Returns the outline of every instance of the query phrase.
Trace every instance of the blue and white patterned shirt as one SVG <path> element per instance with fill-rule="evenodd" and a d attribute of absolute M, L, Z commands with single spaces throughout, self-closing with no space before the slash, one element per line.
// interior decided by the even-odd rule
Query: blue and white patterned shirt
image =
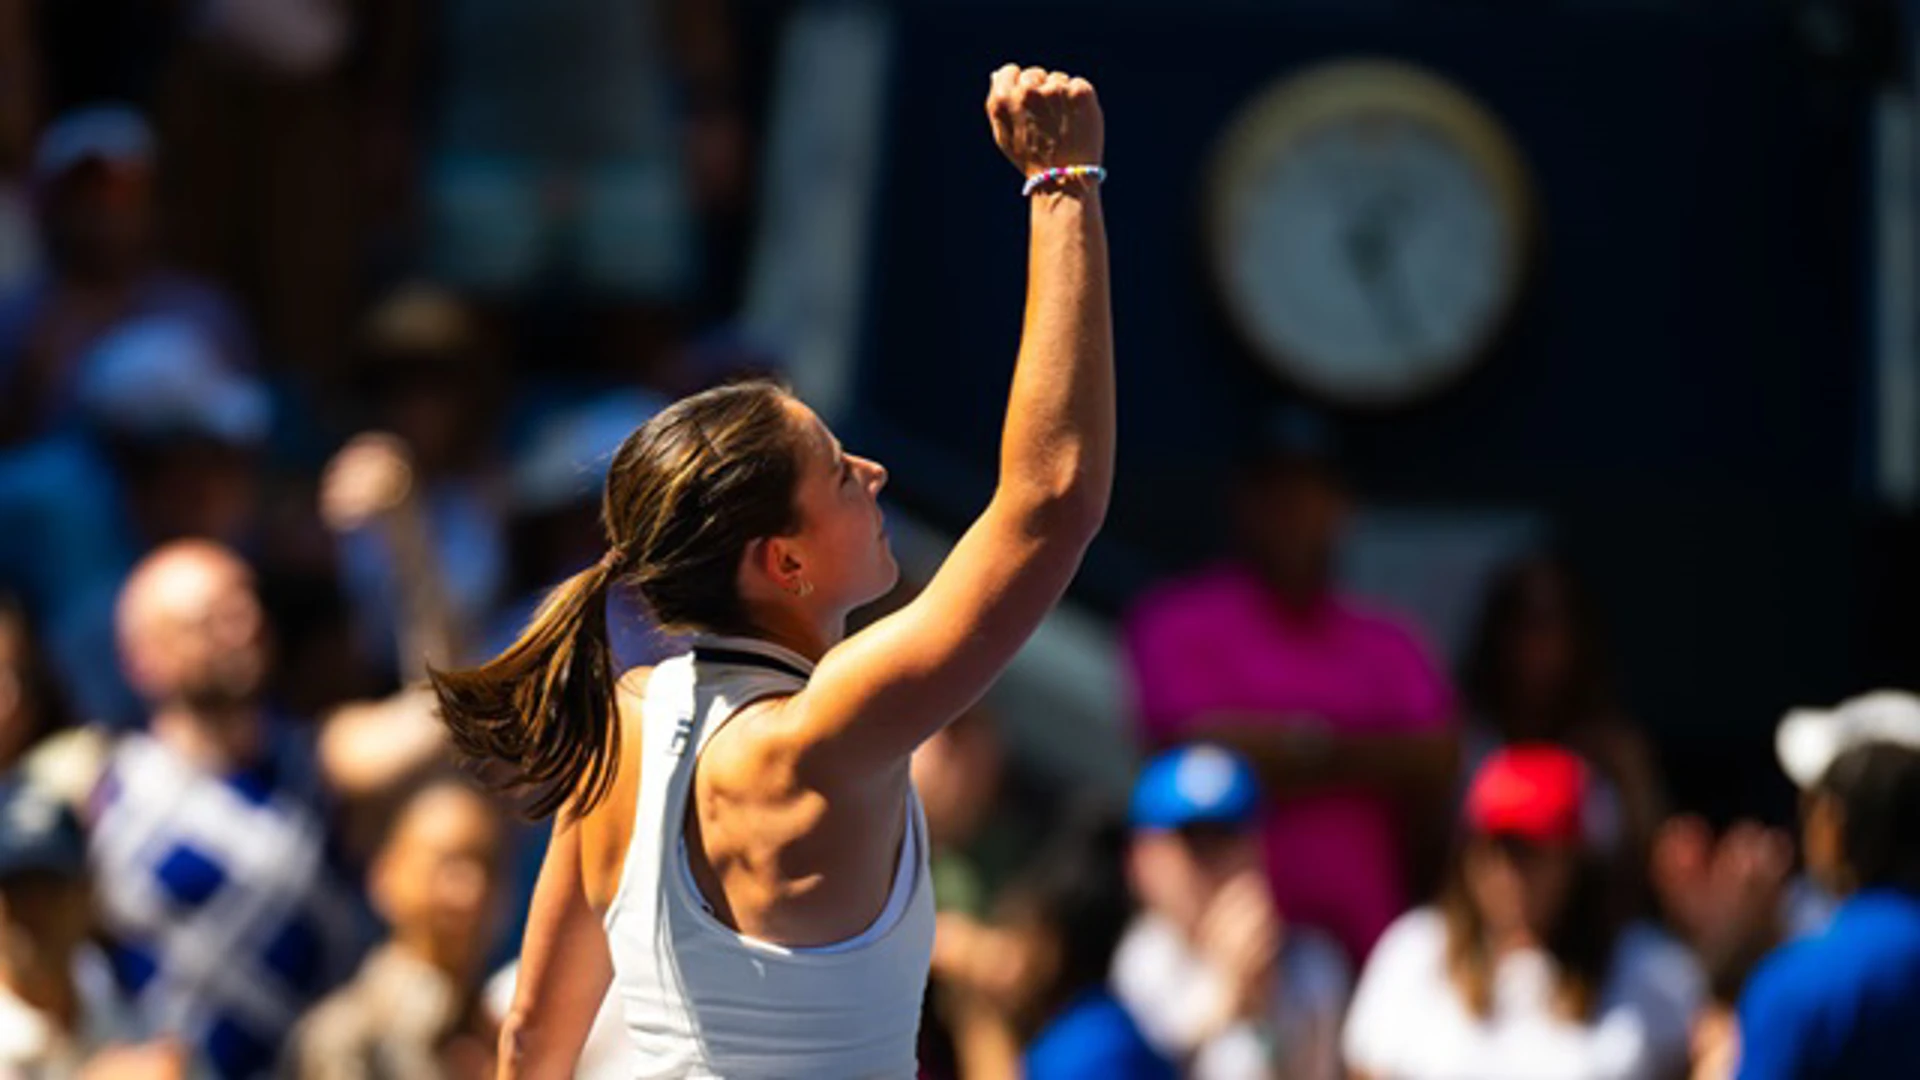
<path fill-rule="evenodd" d="M 331 866 L 317 776 L 290 738 L 280 737 L 262 764 L 224 777 L 201 771 L 153 738 L 136 733 L 117 745 L 95 795 L 90 860 L 116 978 L 150 1028 L 179 1036 L 195 1047 L 215 1075 L 232 1080 L 269 1074 L 287 1034 L 303 1010 L 352 971 L 363 943 L 358 909 Z"/>

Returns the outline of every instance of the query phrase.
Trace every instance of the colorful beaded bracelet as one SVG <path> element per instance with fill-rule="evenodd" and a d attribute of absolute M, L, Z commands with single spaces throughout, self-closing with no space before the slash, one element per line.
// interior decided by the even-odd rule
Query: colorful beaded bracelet
<path fill-rule="evenodd" d="M 1029 176 L 1022 189 L 1022 196 L 1030 196 L 1041 187 L 1069 179 L 1090 178 L 1097 185 L 1105 182 L 1107 173 L 1104 167 L 1097 165 L 1074 165 L 1046 169 Z"/>

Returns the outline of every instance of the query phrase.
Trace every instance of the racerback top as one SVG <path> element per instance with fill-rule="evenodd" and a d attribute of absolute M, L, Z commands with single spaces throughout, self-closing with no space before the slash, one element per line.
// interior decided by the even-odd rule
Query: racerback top
<path fill-rule="evenodd" d="M 919 1016 L 930 962 L 935 918 L 925 821 L 917 796 L 909 787 L 907 835 L 886 910 L 870 929 L 847 942 L 812 949 L 782 946 L 738 934 L 711 914 L 684 866 L 684 828 L 696 760 L 714 734 L 744 707 L 767 697 L 791 695 L 803 687 L 813 666 L 791 651 L 758 639 L 701 635 L 690 653 L 660 663 L 648 678 L 642 702 L 640 777 L 634 829 L 617 891 L 605 917 L 614 970 L 613 986 L 629 1036 L 641 1053 L 640 1079 L 665 1078 L 907 1080 L 915 1075 Z"/>

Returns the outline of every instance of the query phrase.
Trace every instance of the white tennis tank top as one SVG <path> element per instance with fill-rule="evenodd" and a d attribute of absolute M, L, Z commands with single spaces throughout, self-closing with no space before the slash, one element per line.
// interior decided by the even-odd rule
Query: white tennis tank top
<path fill-rule="evenodd" d="M 791 694 L 802 688 L 813 666 L 792 651 L 755 639 L 701 635 L 692 652 L 656 665 L 646 685 L 642 706 L 640 776 L 635 826 L 619 887 L 605 917 L 614 969 L 613 985 L 627 1032 L 640 1053 L 639 1078 L 906 1080 L 915 1076 L 919 1017 L 931 956 L 935 917 L 924 815 L 911 787 L 906 803 L 910 834 L 885 912 L 868 931 L 847 942 L 815 949 L 789 948 L 740 935 L 711 915 L 684 867 L 683 835 L 695 761 L 714 733 L 746 705 L 765 697 Z"/>

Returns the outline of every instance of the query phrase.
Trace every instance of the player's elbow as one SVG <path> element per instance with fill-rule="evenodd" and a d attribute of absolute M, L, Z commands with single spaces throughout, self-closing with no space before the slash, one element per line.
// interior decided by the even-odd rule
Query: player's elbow
<path fill-rule="evenodd" d="M 1103 526 L 1109 509 L 1111 485 L 1103 471 L 1061 466 L 1031 478 L 1020 486 L 1013 500 L 1029 534 L 1051 541 L 1084 545 L 1090 542 Z"/>
<path fill-rule="evenodd" d="M 498 1061 L 495 1075 L 498 1080 L 544 1080 L 549 1077 L 558 1078 L 569 1073 L 553 1068 L 543 1068 L 542 1061 L 551 1055 L 540 1054 L 538 1044 L 538 1029 L 533 1017 L 525 1008 L 515 1004 L 501 1021 L 497 1045 Z"/>
<path fill-rule="evenodd" d="M 516 1006 L 508 1011 L 500 1023 L 497 1048 L 498 1060 L 496 1074 L 497 1080 L 522 1080 L 526 1075 L 524 1071 L 526 1035 L 528 1018 L 524 1010 Z"/>

